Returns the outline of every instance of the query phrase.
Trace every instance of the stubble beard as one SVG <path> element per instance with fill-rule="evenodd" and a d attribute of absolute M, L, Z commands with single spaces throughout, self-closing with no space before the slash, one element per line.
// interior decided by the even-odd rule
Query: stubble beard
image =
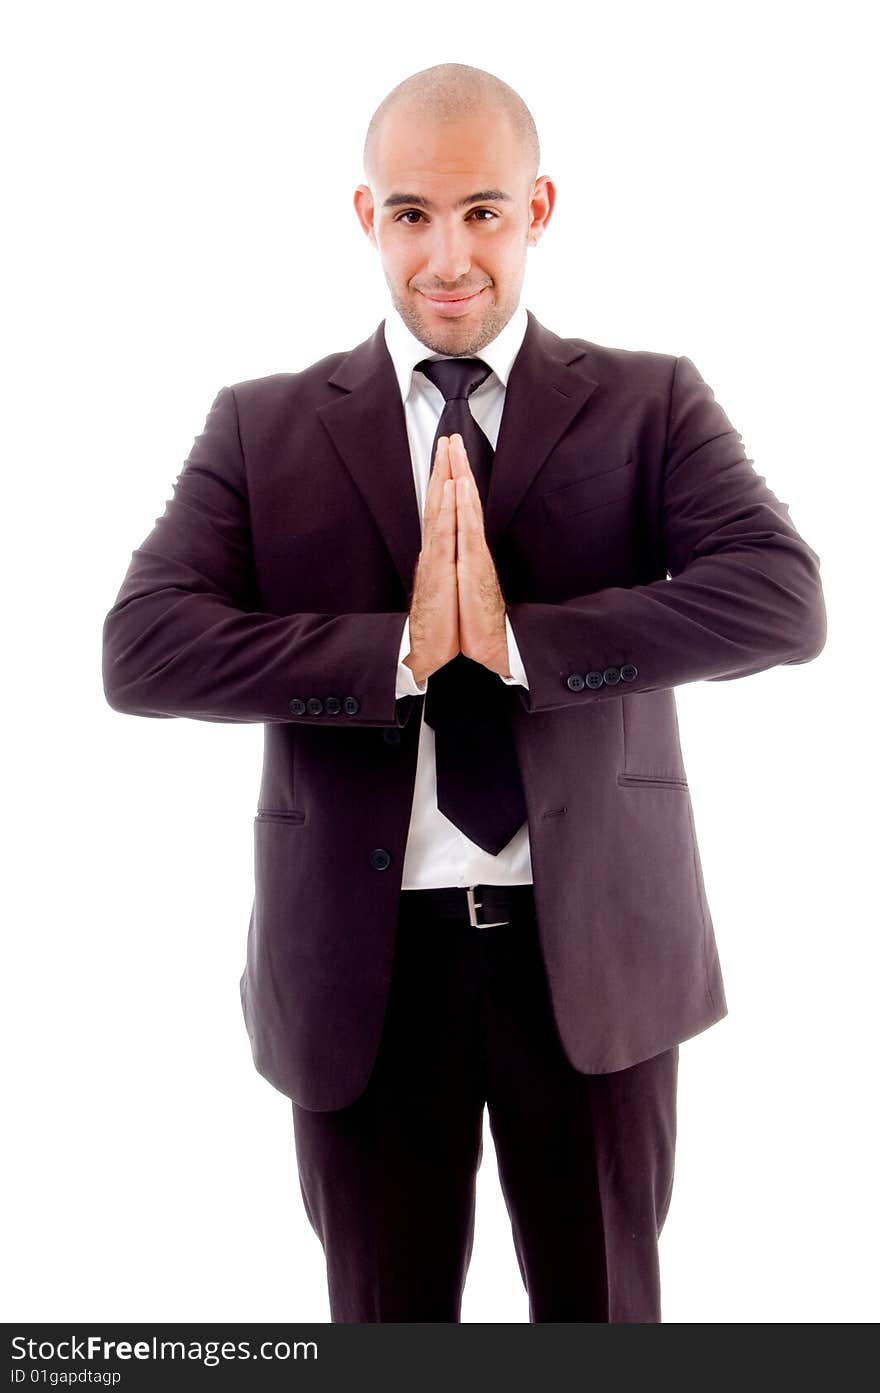
<path fill-rule="evenodd" d="M 431 313 L 426 300 L 424 311 L 415 308 L 423 297 L 416 291 L 411 292 L 414 299 L 401 297 L 394 288 L 390 286 L 392 302 L 411 333 L 431 351 L 450 356 L 475 356 L 497 336 L 512 316 L 514 307 L 507 309 L 493 300 L 475 325 L 465 325 L 464 319 L 445 321 L 449 328 L 430 322 Z"/>

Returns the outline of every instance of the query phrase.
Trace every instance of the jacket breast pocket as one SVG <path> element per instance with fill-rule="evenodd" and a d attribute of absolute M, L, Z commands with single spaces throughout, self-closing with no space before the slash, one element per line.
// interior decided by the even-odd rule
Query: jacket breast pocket
<path fill-rule="evenodd" d="M 543 493 L 544 505 L 551 517 L 557 520 L 572 516 L 578 516 L 625 496 L 632 487 L 633 460 L 629 459 Z"/>

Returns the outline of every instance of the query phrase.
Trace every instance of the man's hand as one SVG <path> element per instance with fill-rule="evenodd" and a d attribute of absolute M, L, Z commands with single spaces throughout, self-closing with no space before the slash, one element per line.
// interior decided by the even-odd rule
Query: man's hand
<path fill-rule="evenodd" d="M 511 677 L 505 620 L 506 606 L 492 556 L 486 542 L 482 504 L 461 435 L 457 433 L 448 438 L 448 457 L 456 492 L 457 553 L 456 558 L 459 639 L 462 654 L 504 677 Z M 444 436 L 438 443 L 438 448 L 447 440 Z"/>
<path fill-rule="evenodd" d="M 410 654 L 403 660 L 420 684 L 435 671 L 457 656 L 460 651 L 456 567 L 456 523 L 455 484 L 450 469 L 447 437 L 440 437 L 426 495 L 422 545 L 416 568 L 409 614 Z"/>

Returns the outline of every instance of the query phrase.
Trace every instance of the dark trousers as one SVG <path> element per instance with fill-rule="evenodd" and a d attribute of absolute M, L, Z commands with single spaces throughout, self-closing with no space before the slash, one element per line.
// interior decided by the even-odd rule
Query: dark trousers
<path fill-rule="evenodd" d="M 479 921 L 511 919 L 500 927 L 471 927 L 464 890 L 402 891 L 389 1002 L 377 1059 L 365 1091 L 349 1107 L 333 1112 L 312 1112 L 292 1103 L 300 1188 L 308 1217 L 324 1248 L 332 1322 L 457 1322 L 474 1235 L 476 1175 L 482 1156 L 483 1108 L 487 1106 L 502 1187 L 532 1322 L 660 1322 L 658 1239 L 670 1203 L 675 1149 L 678 1046 L 617 1073 L 587 1075 L 576 1071 L 563 1054 L 552 1014 L 530 887 L 478 887 Z"/>

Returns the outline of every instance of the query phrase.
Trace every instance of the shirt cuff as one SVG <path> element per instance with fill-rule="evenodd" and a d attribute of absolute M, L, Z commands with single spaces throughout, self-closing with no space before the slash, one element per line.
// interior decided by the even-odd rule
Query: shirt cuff
<path fill-rule="evenodd" d="M 421 685 L 417 683 L 410 667 L 405 664 L 403 660 L 410 653 L 409 620 L 408 615 L 404 627 L 400 647 L 397 672 L 395 698 L 414 695 L 424 695 L 427 690 L 427 678 Z"/>
<path fill-rule="evenodd" d="M 529 685 L 522 660 L 509 618 L 505 614 L 505 624 L 507 636 L 509 663 L 509 670 L 512 675 L 508 678 L 501 675 L 501 680 L 507 685 L 521 685 L 527 689 Z"/>

